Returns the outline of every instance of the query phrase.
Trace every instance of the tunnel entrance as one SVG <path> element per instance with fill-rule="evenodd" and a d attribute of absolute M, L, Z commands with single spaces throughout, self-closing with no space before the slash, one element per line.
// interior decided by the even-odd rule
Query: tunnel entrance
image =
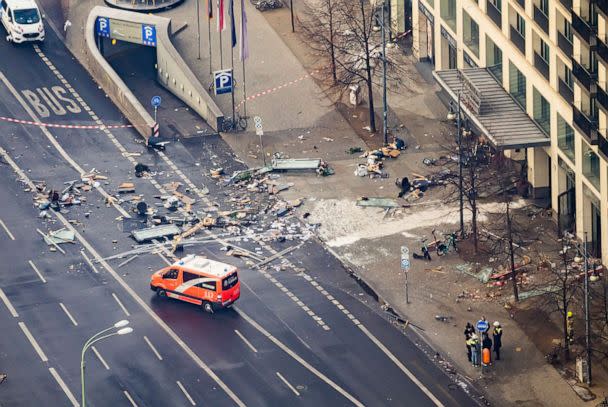
<path fill-rule="evenodd" d="M 159 132 L 162 139 L 176 140 L 181 138 L 213 134 L 217 134 L 196 112 L 191 109 L 181 100 L 176 97 L 158 82 L 157 48 L 156 27 L 151 24 L 136 23 L 102 17 L 98 17 L 96 31 L 96 44 L 101 54 L 131 91 L 145 109 L 153 116 L 155 111 L 151 105 L 151 99 L 155 96 L 160 96 L 162 100 L 161 106 L 157 110 L 157 116 L 156 120 L 159 125 Z"/>

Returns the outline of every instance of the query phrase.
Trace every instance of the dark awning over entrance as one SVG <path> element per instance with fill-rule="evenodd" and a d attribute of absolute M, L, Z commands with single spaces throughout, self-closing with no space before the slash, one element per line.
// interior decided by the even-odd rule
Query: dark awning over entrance
<path fill-rule="evenodd" d="M 486 68 L 468 68 L 459 70 L 455 69 L 436 71 L 432 74 L 439 84 L 456 103 L 460 91 L 461 97 L 461 110 L 488 139 L 496 148 L 501 150 L 544 146 L 550 145 L 550 139 L 495 79 Z"/>

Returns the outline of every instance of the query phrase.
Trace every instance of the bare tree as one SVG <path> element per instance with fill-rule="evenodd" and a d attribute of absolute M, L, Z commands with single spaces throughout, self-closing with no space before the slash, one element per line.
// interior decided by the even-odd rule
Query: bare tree
<path fill-rule="evenodd" d="M 369 0 L 317 0 L 315 4 L 308 7 L 303 15 L 301 26 L 308 45 L 321 58 L 327 60 L 329 64 L 319 69 L 332 79 L 327 88 L 337 91 L 341 98 L 351 85 L 358 85 L 366 88 L 369 117 L 370 132 L 377 132 L 375 112 L 374 88 L 382 86 L 377 72 L 382 66 L 383 57 L 386 59 L 387 77 L 392 84 L 401 85 L 405 76 L 408 76 L 397 57 L 398 53 L 383 55 L 380 35 L 374 29 L 376 21 L 376 14 Z"/>

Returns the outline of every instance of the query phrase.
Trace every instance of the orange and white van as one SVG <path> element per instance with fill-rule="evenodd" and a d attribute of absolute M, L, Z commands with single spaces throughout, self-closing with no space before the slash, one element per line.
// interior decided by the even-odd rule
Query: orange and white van
<path fill-rule="evenodd" d="M 174 298 L 202 306 L 206 312 L 212 313 L 217 309 L 231 306 L 240 296 L 240 285 L 237 268 L 235 266 L 194 255 L 190 255 L 154 273 L 151 278 L 150 285 L 151 289 L 156 292 L 158 296 Z"/>

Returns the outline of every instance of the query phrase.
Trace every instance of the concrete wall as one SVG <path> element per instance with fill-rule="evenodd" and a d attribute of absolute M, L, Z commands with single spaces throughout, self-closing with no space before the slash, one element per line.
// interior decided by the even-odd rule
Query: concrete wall
<path fill-rule="evenodd" d="M 170 39 L 171 20 L 163 17 L 97 6 L 89 13 L 85 29 L 86 56 L 84 65 L 93 77 L 143 137 L 147 139 L 151 134 L 155 123 L 152 117 L 98 50 L 95 39 L 95 23 L 98 16 L 102 16 L 131 22 L 152 24 L 156 26 L 157 48 L 158 79 L 161 84 L 195 111 L 216 131 L 220 127 L 223 120 L 223 114 L 173 46 Z"/>

